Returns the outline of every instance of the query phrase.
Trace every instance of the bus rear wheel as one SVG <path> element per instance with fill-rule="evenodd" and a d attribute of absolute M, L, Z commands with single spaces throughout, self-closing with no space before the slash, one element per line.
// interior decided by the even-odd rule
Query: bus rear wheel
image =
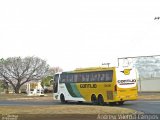
<path fill-rule="evenodd" d="M 111 106 L 115 106 L 116 104 L 116 102 L 109 102 L 110 107 Z"/>
<path fill-rule="evenodd" d="M 97 103 L 97 99 L 95 94 L 94 93 L 91 97 L 91 100 L 92 104 L 96 105 Z"/>
<path fill-rule="evenodd" d="M 105 103 L 102 95 L 99 95 L 98 98 L 98 104 L 100 105 L 104 105 Z"/>
<path fill-rule="evenodd" d="M 82 104 L 84 102 L 82 101 L 78 101 L 79 104 Z"/>
<path fill-rule="evenodd" d="M 124 103 L 124 101 L 120 101 L 119 100 L 118 105 L 123 105 Z"/>
<path fill-rule="evenodd" d="M 61 104 L 62 102 L 63 104 L 67 102 L 66 101 L 65 98 L 63 94 L 61 94 L 60 97 Z"/>

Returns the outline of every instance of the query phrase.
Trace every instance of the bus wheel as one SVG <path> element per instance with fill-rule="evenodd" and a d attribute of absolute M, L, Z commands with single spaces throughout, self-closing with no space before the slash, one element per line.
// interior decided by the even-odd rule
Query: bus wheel
<path fill-rule="evenodd" d="M 91 101 L 93 105 L 94 103 L 94 105 L 98 103 L 97 102 L 96 95 L 94 93 L 91 97 Z"/>
<path fill-rule="evenodd" d="M 124 101 L 119 101 L 118 103 L 119 105 L 123 105 L 124 103 Z"/>
<path fill-rule="evenodd" d="M 98 95 L 98 104 L 100 105 L 104 105 L 105 103 L 102 95 Z"/>
<path fill-rule="evenodd" d="M 116 102 L 109 102 L 110 107 L 111 106 L 115 106 L 116 104 Z"/>
<path fill-rule="evenodd" d="M 82 104 L 84 102 L 82 101 L 78 101 L 79 104 Z"/>
<path fill-rule="evenodd" d="M 60 97 L 61 104 L 62 102 L 63 104 L 67 102 L 66 101 L 65 98 L 63 94 L 61 94 Z"/>

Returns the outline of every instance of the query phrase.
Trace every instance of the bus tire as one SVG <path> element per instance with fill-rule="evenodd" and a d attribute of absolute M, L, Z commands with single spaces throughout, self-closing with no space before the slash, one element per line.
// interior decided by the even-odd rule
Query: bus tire
<path fill-rule="evenodd" d="M 102 94 L 98 95 L 98 104 L 100 105 L 104 105 L 105 103 L 102 95 L 100 95 Z"/>
<path fill-rule="evenodd" d="M 61 94 L 60 97 L 61 104 L 62 102 L 63 104 L 67 102 L 66 101 L 65 98 L 63 94 Z"/>
<path fill-rule="evenodd" d="M 78 101 L 79 104 L 82 104 L 84 102 L 82 101 Z"/>
<path fill-rule="evenodd" d="M 91 99 L 92 104 L 95 105 L 97 104 L 97 99 L 95 94 L 92 94 Z"/>
<path fill-rule="evenodd" d="M 118 105 L 123 105 L 124 103 L 124 101 L 120 101 L 119 100 Z"/>

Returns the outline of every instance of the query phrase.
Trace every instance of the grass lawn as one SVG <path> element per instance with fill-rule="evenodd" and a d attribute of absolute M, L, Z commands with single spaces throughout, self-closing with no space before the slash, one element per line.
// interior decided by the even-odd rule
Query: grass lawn
<path fill-rule="evenodd" d="M 32 114 L 132 114 L 136 113 L 136 111 L 131 109 L 117 107 L 103 106 L 84 105 L 56 105 L 52 106 L 1 106 L 0 109 L 0 114 Z"/>
<path fill-rule="evenodd" d="M 53 99 L 53 94 L 46 94 L 46 96 L 41 96 L 43 97 L 37 96 L 27 96 L 27 94 L 0 94 L 0 100 L 9 100 L 22 101 L 22 100 L 25 101 L 45 101 L 43 100 L 48 101 L 54 100 Z"/>

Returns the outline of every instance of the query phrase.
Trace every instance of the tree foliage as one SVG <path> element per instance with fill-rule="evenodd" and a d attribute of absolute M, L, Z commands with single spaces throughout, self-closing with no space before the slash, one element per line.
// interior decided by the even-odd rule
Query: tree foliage
<path fill-rule="evenodd" d="M 15 91 L 15 93 L 19 93 L 19 90 L 21 86 L 27 82 L 32 81 L 41 80 L 45 75 L 46 77 L 47 71 L 48 73 L 49 66 L 46 62 L 46 61 L 41 59 L 37 57 L 27 57 L 23 58 L 19 57 L 10 57 L 6 59 L 1 59 L 0 62 L 0 75 L 1 79 L 5 80 L 7 82 L 12 85 L 12 86 Z"/>
<path fill-rule="evenodd" d="M 55 74 L 55 73 L 64 71 L 59 67 L 51 67 L 50 69 L 49 67 L 48 74 L 50 76 L 54 76 Z"/>
<path fill-rule="evenodd" d="M 48 76 L 46 76 L 46 77 L 42 79 L 42 83 L 40 84 L 44 87 L 45 86 L 50 86 L 52 84 L 51 79 L 52 81 L 54 74 L 55 76 L 55 73 L 64 71 L 59 67 L 52 67 L 50 68 L 49 68 L 48 72 Z"/>
<path fill-rule="evenodd" d="M 44 78 L 43 79 L 41 83 L 42 86 L 44 87 L 45 86 L 49 87 L 51 85 L 51 81 L 53 78 L 53 76 L 48 76 Z"/>

